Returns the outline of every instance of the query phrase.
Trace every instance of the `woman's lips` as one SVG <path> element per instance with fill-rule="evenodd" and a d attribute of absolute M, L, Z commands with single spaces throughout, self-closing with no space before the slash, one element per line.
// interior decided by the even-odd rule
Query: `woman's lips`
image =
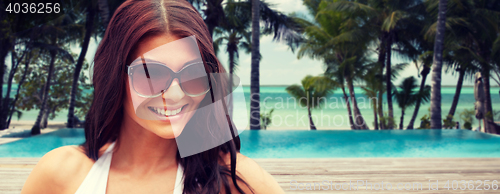
<path fill-rule="evenodd" d="M 161 108 L 156 107 L 148 106 L 148 110 L 152 112 L 159 120 L 171 122 L 180 119 L 183 115 L 188 104 L 186 104 L 186 105 L 174 107 L 168 107 L 166 111 L 163 107 Z"/>

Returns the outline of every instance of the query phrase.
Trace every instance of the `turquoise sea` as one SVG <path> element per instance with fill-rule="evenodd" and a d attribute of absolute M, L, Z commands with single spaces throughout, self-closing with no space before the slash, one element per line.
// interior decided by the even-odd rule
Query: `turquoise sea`
<path fill-rule="evenodd" d="M 264 110 L 270 111 L 271 107 L 275 109 L 272 115 L 273 120 L 270 129 L 277 128 L 301 128 L 308 129 L 307 109 L 299 106 L 285 90 L 286 86 L 277 86 L 275 87 L 261 87 L 261 98 L 262 106 L 261 111 Z M 349 129 L 349 123 L 347 110 L 345 101 L 344 101 L 342 92 L 339 88 L 334 94 L 328 97 L 325 105 L 320 109 L 313 109 L 312 114 L 313 120 L 317 128 L 322 129 L 327 129 L 332 128 L 339 129 Z M 370 128 L 373 128 L 374 115 L 373 110 L 368 97 L 363 94 L 363 90 L 359 87 L 355 87 L 355 93 L 359 108 L 363 117 Z M 459 113 L 466 109 L 474 109 L 474 104 L 475 100 L 473 87 L 463 87 L 457 107 L 454 120 L 459 121 L 462 126 L 464 121 L 460 121 Z M 442 105 L 441 105 L 443 117 L 448 114 L 456 88 L 454 87 L 444 87 L 441 89 L 442 97 Z M 494 110 L 500 110 L 500 96 L 498 92 L 500 88 L 492 86 L 491 91 L 492 105 Z M 414 125 L 416 129 L 420 124 L 420 118 L 427 114 L 429 115 L 430 102 L 420 105 L 419 113 Z M 414 107 L 406 108 L 404 119 L 404 127 L 406 127 L 410 120 L 413 113 Z M 395 122 L 399 125 L 401 111 L 394 99 L 393 102 Z M 383 104 L 385 113 L 387 108 L 386 98 L 384 94 Z M 250 92 L 249 88 L 244 88 L 246 94 Z M 477 119 L 473 126 L 478 126 Z"/>
<path fill-rule="evenodd" d="M 239 135 L 241 142 L 241 153 L 250 158 L 375 158 L 387 157 L 392 158 L 402 157 L 411 158 L 496 158 L 500 157 L 500 136 L 467 130 L 381 130 L 377 131 L 371 130 L 320 130 L 316 131 L 298 130 L 248 130 Z M 0 145 L 0 158 L 7 157 L 41 157 L 51 150 L 66 145 L 76 145 L 85 142 L 84 130 L 80 128 L 74 129 L 61 129 L 54 132 L 39 135 Z"/>
<path fill-rule="evenodd" d="M 285 90 L 286 86 L 261 86 L 261 112 L 267 112 L 274 108 L 272 116 L 272 122 L 268 129 L 308 129 L 309 127 L 306 108 L 301 106 L 297 103 L 299 99 L 292 98 Z M 332 95 L 326 98 L 326 102 L 323 107 L 312 111 L 313 121 L 318 129 L 350 129 L 345 100 L 342 97 L 342 91 L 339 89 Z M 355 87 L 355 92 L 358 105 L 362 115 L 370 128 L 373 128 L 373 110 L 368 98 L 363 93 L 361 87 Z M 474 102 L 473 87 L 463 87 L 460 98 L 454 118 L 462 125 L 464 121 L 460 121 L 459 113 L 465 109 L 474 109 Z M 455 90 L 455 87 L 442 87 L 442 111 L 444 117 L 449 111 Z M 492 101 L 494 110 L 500 110 L 500 97 L 498 94 L 499 87 L 492 87 L 491 92 Z M 430 103 L 421 105 L 419 113 L 415 122 L 415 129 L 420 125 L 420 118 L 429 113 Z M 31 110 L 29 111 L 24 111 L 21 120 L 35 120 L 39 110 Z M 405 129 L 413 113 L 414 107 L 406 109 L 404 120 Z M 53 121 L 67 121 L 67 111 L 65 110 L 58 113 L 56 117 Z M 394 101 L 394 114 L 396 123 L 399 124 L 401 111 Z M 250 88 L 244 85 L 243 90 L 246 97 L 247 107 L 249 107 L 250 101 L 249 97 L 250 93 Z M 387 106 L 385 96 L 384 99 L 384 111 L 387 111 Z M 12 97 L 17 88 L 14 84 L 12 91 Z M 477 119 L 473 126 L 478 126 Z M 4 86 L 4 95 L 6 90 L 6 86 Z"/>

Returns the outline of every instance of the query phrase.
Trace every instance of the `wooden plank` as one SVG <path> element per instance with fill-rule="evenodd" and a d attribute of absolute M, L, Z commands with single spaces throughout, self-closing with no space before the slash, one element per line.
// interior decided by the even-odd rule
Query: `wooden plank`
<path fill-rule="evenodd" d="M 490 180 L 490 185 L 493 180 L 500 181 L 500 158 L 315 158 L 313 159 L 254 159 L 261 167 L 270 173 L 287 193 L 321 193 L 344 192 L 369 193 L 375 192 L 384 193 L 422 193 L 426 194 L 435 193 L 500 193 L 500 188 L 493 190 L 475 190 L 445 189 L 446 181 L 461 180 Z M 19 193 L 27 177 L 40 158 L 0 158 L 0 193 Z M 353 185 L 359 179 L 374 185 L 384 183 L 384 190 L 363 186 L 358 187 L 358 190 L 343 190 L 340 186 L 345 183 L 345 189 L 350 180 Z M 407 183 L 417 186 L 421 182 L 423 190 L 397 190 L 397 185 Z M 437 185 L 440 190 L 429 190 L 429 180 L 438 180 Z M 313 189 L 316 182 L 316 190 L 298 190 L 298 183 L 302 183 L 302 189 L 307 189 L 307 183 Z M 386 190 L 389 183 L 394 189 Z M 330 185 L 322 184 L 325 179 Z M 475 187 L 480 183 L 474 183 Z"/>
<path fill-rule="evenodd" d="M 354 158 L 343 158 L 339 159 L 254 159 L 258 164 L 267 171 L 271 173 L 281 186 L 288 193 L 320 193 L 343 192 L 370 193 L 374 192 L 389 193 L 409 193 L 498 193 L 500 189 L 496 190 L 468 190 L 452 189 L 448 190 L 444 188 L 447 180 L 495 180 L 500 181 L 500 159 L 496 158 Z M 415 185 L 422 184 L 422 190 L 399 190 L 395 188 L 391 190 L 374 190 L 375 188 L 361 186 L 356 190 L 345 187 L 347 190 L 340 188 L 343 183 L 346 187 L 350 180 L 355 183 L 358 179 L 373 184 L 381 184 L 397 186 L 397 184 L 415 183 Z M 429 190 L 429 180 L 438 180 L 437 186 L 439 190 Z M 298 184 L 302 182 L 302 189 L 300 192 Z"/>

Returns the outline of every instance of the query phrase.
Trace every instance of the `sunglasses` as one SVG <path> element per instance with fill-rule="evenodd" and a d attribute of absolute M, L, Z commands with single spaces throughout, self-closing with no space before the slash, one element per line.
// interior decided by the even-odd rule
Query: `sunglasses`
<path fill-rule="evenodd" d="M 200 96 L 207 93 L 210 89 L 209 78 L 205 69 L 204 64 L 202 61 L 186 64 L 182 69 L 177 72 L 172 71 L 169 67 L 162 63 L 154 61 L 147 61 L 141 56 L 142 63 L 132 63 L 128 68 L 127 73 L 131 80 L 132 87 L 137 94 L 142 97 L 151 98 L 158 97 L 168 90 L 173 80 L 177 78 L 182 91 L 187 95 L 191 97 Z"/>

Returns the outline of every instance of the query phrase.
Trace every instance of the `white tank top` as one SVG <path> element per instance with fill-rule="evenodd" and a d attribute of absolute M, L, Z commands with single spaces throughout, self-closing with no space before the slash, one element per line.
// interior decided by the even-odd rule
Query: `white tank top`
<path fill-rule="evenodd" d="M 115 142 L 113 142 L 106 150 L 104 154 L 100 157 L 98 159 L 93 165 L 89 172 L 75 194 L 106 194 L 106 189 L 108 177 L 112 156 L 112 152 Z M 182 167 L 179 163 L 178 167 L 175 182 L 175 186 L 173 194 L 182 194 L 183 190 L 183 180 L 184 180 Z"/>

